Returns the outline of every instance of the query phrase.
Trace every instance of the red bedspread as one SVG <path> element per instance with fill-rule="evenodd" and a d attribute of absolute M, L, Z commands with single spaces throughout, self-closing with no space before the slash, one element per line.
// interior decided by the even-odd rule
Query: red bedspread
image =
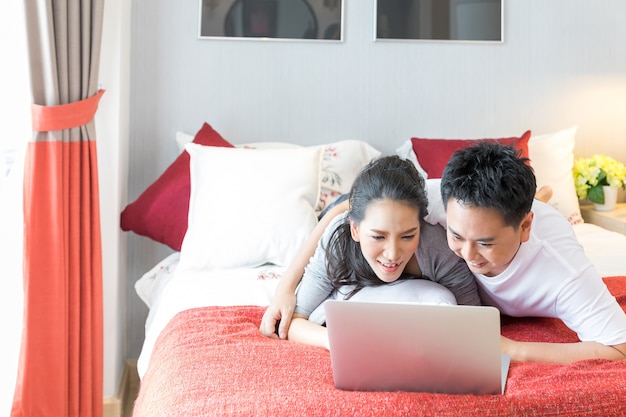
<path fill-rule="evenodd" d="M 471 415 L 482 416 L 626 416 L 626 361 L 588 360 L 566 365 L 512 363 L 504 395 L 479 396 L 397 392 L 352 392 L 334 389 L 329 351 L 288 341 L 278 341 L 261 336 L 258 329 L 264 308 L 253 306 L 211 307 L 188 310 L 178 314 L 163 331 L 155 347 L 135 404 L 134 417 L 249 416 L 406 416 L 410 415 L 443 416 Z M 565 342 L 578 340 L 559 320 L 531 318 L 517 319 L 502 317 L 502 334 L 518 340 Z M 626 277 L 604 278 L 607 285 L 622 306 L 626 308 Z"/>

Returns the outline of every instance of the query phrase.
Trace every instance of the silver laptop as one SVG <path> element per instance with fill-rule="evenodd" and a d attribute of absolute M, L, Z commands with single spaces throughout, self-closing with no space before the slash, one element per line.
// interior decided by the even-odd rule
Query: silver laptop
<path fill-rule="evenodd" d="M 358 391 L 410 391 L 461 394 L 503 394 L 511 358 L 500 353 L 500 312 L 494 307 L 413 304 L 405 303 L 379 303 L 352 301 L 328 300 L 325 305 L 332 368 L 335 386 L 340 389 Z"/>

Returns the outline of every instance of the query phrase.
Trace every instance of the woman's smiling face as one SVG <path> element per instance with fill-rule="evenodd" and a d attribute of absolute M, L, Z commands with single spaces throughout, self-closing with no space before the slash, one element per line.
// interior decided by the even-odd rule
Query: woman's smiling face
<path fill-rule="evenodd" d="M 387 283 L 395 281 L 401 276 L 408 262 L 412 259 L 419 244 L 420 224 L 420 215 L 419 210 L 407 204 L 400 202 L 387 199 L 379 201 L 371 202 L 366 209 L 364 218 L 358 225 L 351 220 L 351 233 L 354 240 L 360 243 L 362 254 L 379 279 Z"/>

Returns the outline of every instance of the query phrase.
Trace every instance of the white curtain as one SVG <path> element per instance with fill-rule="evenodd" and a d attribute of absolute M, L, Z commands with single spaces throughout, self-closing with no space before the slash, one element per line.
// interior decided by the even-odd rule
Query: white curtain
<path fill-rule="evenodd" d="M 0 357 L 0 416 L 10 416 L 16 380 L 23 312 L 22 305 L 22 193 L 24 148 L 31 135 L 30 108 L 30 93 L 24 15 L 21 2 L 9 1 L 0 4 L 0 49 L 7 60 L 3 61 L 2 77 L 0 79 L 0 109 L 2 128 L 0 139 L 0 264 L 2 289 L 0 293 L 0 315 L 3 319 L 3 352 Z"/>
<path fill-rule="evenodd" d="M 0 234 L 2 273 L 2 291 L 0 291 L 0 317 L 3 317 L 4 350 L 0 358 L 0 411 L 0 415 L 5 416 L 10 415 L 16 380 L 22 329 L 23 302 L 21 258 L 22 254 L 22 210 L 21 206 L 22 176 L 22 164 L 18 161 L 12 163 L 11 171 L 4 179 L 3 187 L 0 193 Z"/>

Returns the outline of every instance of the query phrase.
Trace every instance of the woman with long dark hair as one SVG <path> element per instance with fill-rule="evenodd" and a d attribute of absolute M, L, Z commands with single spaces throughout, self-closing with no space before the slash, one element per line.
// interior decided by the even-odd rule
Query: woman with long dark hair
<path fill-rule="evenodd" d="M 388 156 L 373 161 L 360 172 L 351 188 L 348 201 L 339 206 L 347 209 L 334 217 L 327 226 L 313 256 L 309 260 L 296 295 L 295 311 L 289 325 L 288 339 L 328 348 L 327 334 L 324 325 L 323 301 L 330 298 L 340 299 L 459 304 L 480 305 L 479 297 L 473 277 L 466 264 L 448 248 L 444 229 L 438 225 L 432 225 L 422 220 L 427 214 L 428 202 L 424 180 L 412 163 L 397 156 Z"/>

